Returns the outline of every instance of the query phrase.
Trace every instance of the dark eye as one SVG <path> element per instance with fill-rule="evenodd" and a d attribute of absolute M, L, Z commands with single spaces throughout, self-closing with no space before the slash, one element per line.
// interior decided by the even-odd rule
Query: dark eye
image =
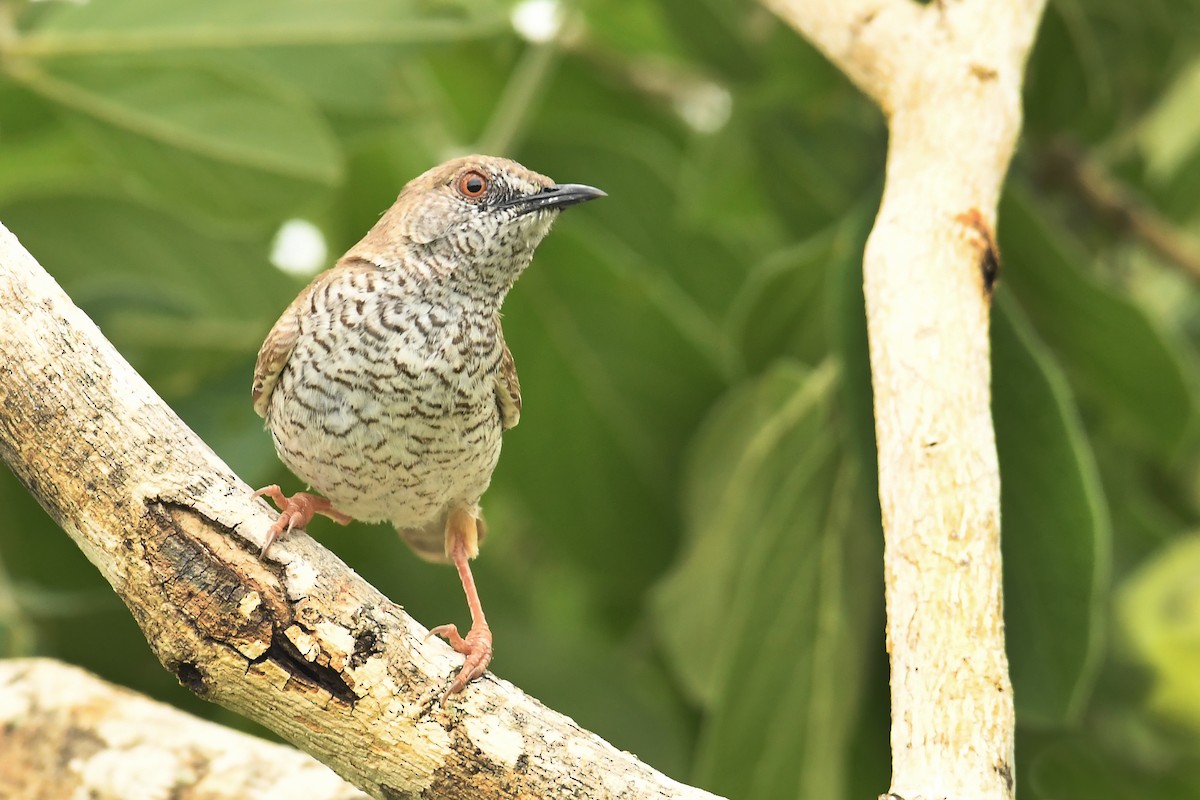
<path fill-rule="evenodd" d="M 465 172 L 459 179 L 458 184 L 458 190 L 463 196 L 473 199 L 481 197 L 487 190 L 488 186 L 488 180 L 486 176 L 478 171 L 473 170 Z"/>

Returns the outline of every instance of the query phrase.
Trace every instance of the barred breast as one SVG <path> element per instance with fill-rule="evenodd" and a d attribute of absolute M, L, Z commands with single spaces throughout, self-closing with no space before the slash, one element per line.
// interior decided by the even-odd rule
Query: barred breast
<path fill-rule="evenodd" d="M 296 342 L 272 392 L 266 418 L 278 454 L 285 464 L 342 512 L 367 522 L 389 521 L 400 529 L 430 525 L 456 504 L 474 508 L 487 487 L 500 454 L 502 422 L 494 385 L 505 350 L 495 316 L 471 312 L 464 304 L 430 303 L 398 278 L 373 270 L 334 270 L 328 281 L 310 291 L 307 306 L 298 310 Z"/>

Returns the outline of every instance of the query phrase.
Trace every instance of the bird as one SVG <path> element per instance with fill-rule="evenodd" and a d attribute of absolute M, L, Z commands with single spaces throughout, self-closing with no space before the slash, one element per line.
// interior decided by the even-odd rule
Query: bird
<path fill-rule="evenodd" d="M 487 670 L 494 646 L 470 566 L 485 532 L 479 506 L 500 457 L 502 434 L 518 424 L 523 406 L 514 358 L 503 337 L 500 306 L 563 209 L 607 195 L 591 185 L 558 183 L 509 159 L 471 154 L 442 163 L 410 181 L 364 237 L 299 293 L 270 330 L 258 354 L 252 385 L 252 408 L 263 418 L 280 460 L 312 490 L 287 495 L 275 484 L 253 493 L 271 499 L 281 512 L 266 533 L 261 555 L 282 535 L 307 526 L 317 513 L 338 522 L 390 523 L 419 557 L 456 566 L 472 620 L 465 638 L 453 623 L 437 626 L 428 633 L 444 637 L 465 659 L 445 695 L 458 693 Z"/>

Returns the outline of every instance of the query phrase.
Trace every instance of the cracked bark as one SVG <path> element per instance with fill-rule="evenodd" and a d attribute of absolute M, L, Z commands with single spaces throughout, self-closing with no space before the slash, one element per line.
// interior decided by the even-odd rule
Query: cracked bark
<path fill-rule="evenodd" d="M 887 798 L 959 798 L 1008 800 L 1014 793 L 1014 710 L 1004 642 L 1000 541 L 1000 479 L 990 407 L 989 317 L 992 287 L 1000 262 L 994 246 L 997 202 L 1021 126 L 1021 79 L 1045 0 L 994 3 L 983 0 L 761 0 L 765 5 L 805 36 L 880 106 L 888 121 L 889 141 L 885 186 L 881 206 L 864 253 L 864 281 L 878 451 L 880 501 L 884 525 L 888 649 L 891 657 L 892 781 Z"/>
<path fill-rule="evenodd" d="M 712 798 L 708 793 L 673 782 L 490 674 L 442 706 L 440 698 L 461 659 L 439 640 L 425 641 L 426 630 L 310 538 L 298 533 L 274 544 L 265 560 L 257 556 L 273 513 L 159 398 L 5 228 L 0 230 L 0 456 L 106 578 L 130 609 L 158 659 L 194 693 L 264 724 L 374 797 L 481 798 Z"/>

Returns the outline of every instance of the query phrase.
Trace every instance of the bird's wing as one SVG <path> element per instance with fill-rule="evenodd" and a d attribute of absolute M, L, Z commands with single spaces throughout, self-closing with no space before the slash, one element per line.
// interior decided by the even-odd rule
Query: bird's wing
<path fill-rule="evenodd" d="M 325 290 L 331 282 L 351 278 L 353 273 L 377 271 L 377 267 L 368 261 L 357 259 L 344 259 L 337 266 L 319 274 L 299 294 L 283 313 L 269 332 L 258 354 L 252 385 L 252 400 L 254 409 L 259 416 L 265 418 L 273 390 L 295 346 L 300 334 L 300 321 L 305 311 L 311 307 L 315 294 Z"/>
<path fill-rule="evenodd" d="M 514 360 L 510 350 L 501 336 L 503 350 L 497 375 L 495 379 L 495 385 L 497 404 L 500 412 L 503 431 L 516 427 L 520 419 L 522 403 L 520 386 Z"/>
<path fill-rule="evenodd" d="M 299 338 L 301 309 L 308 303 L 316 281 L 314 281 L 295 298 L 272 327 L 259 351 L 254 371 L 252 387 L 252 401 L 255 412 L 261 417 L 266 418 L 272 392 Z"/>

